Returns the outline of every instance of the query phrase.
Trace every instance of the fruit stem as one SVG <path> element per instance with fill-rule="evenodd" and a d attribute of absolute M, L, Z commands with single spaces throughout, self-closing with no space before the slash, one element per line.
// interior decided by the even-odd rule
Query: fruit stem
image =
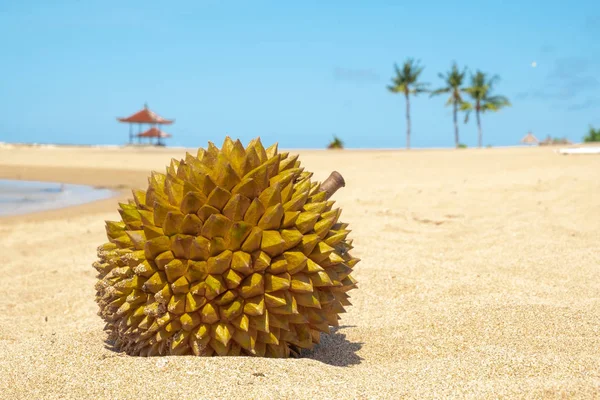
<path fill-rule="evenodd" d="M 345 186 L 345 181 L 341 174 L 337 171 L 333 171 L 330 175 L 321 185 L 321 190 L 327 192 L 326 199 L 328 199 L 340 188 Z"/>

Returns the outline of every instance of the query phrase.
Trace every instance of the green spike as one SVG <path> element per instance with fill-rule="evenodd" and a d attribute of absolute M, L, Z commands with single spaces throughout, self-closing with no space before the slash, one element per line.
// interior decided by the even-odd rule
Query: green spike
<path fill-rule="evenodd" d="M 253 269 L 255 272 L 259 272 L 264 270 L 268 268 L 271 264 L 271 259 L 269 255 L 262 251 L 255 251 L 252 255 L 253 265 Z"/>
<path fill-rule="evenodd" d="M 234 301 L 237 297 L 237 292 L 233 290 L 227 290 L 216 298 L 214 299 L 213 303 L 220 306 L 224 306 L 229 304 Z"/>
<path fill-rule="evenodd" d="M 265 309 L 263 313 L 263 314 L 260 315 L 250 319 L 250 324 L 251 328 L 253 328 L 259 331 L 265 332 L 269 332 L 270 328 L 269 327 L 269 311 Z M 257 346 L 260 343 L 262 342 L 257 342 Z"/>
<path fill-rule="evenodd" d="M 170 238 L 171 242 L 171 249 L 176 258 L 189 259 L 190 254 L 192 245 L 195 238 L 194 236 L 182 234 L 176 234 Z"/>
<path fill-rule="evenodd" d="M 278 148 L 278 143 L 274 143 L 274 144 L 267 148 L 266 151 L 266 157 L 269 159 L 273 157 L 277 154 Z"/>
<path fill-rule="evenodd" d="M 258 158 L 259 156 L 260 163 L 264 163 L 267 161 L 268 157 L 259 137 L 258 137 L 254 139 L 250 141 L 250 142 L 247 146 L 247 148 L 252 148 L 256 151 Z"/>
<path fill-rule="evenodd" d="M 293 275 L 303 270 L 305 267 L 308 259 L 302 252 L 294 251 L 289 251 L 284 253 L 284 256 L 287 262 L 287 271 Z"/>
<path fill-rule="evenodd" d="M 325 271 L 319 271 L 319 272 L 311 274 L 309 276 L 314 287 L 321 287 L 332 286 L 334 285 L 329 276 Z"/>
<path fill-rule="evenodd" d="M 321 266 L 310 259 L 307 260 L 306 268 L 306 272 L 309 273 L 313 273 L 317 272 L 324 271 L 324 270 Z"/>
<path fill-rule="evenodd" d="M 272 260 L 271 264 L 268 266 L 267 271 L 271 273 L 272 274 L 279 274 L 287 271 L 287 263 L 286 258 L 280 255 Z"/>
<path fill-rule="evenodd" d="M 135 231 L 126 231 L 126 233 L 129 237 L 135 248 L 135 249 L 139 250 L 143 250 L 144 248 L 145 243 L 147 239 L 143 230 L 139 230 Z"/>
<path fill-rule="evenodd" d="M 228 136 L 226 136 L 223 142 L 221 149 L 221 153 L 229 158 L 232 152 L 234 147 L 234 143 L 232 139 Z"/>
<path fill-rule="evenodd" d="M 210 256 L 215 256 L 227 249 L 227 245 L 223 237 L 215 237 L 210 240 Z"/>
<path fill-rule="evenodd" d="M 284 211 L 282 205 L 278 203 L 274 205 L 266 209 L 266 210 L 258 222 L 259 229 L 267 230 L 274 230 L 279 229 L 284 215 Z"/>
<path fill-rule="evenodd" d="M 285 242 L 284 251 L 288 250 L 296 246 L 302 242 L 303 236 L 298 230 L 294 229 L 285 229 L 280 232 Z"/>
<path fill-rule="evenodd" d="M 219 342 L 224 346 L 227 346 L 232 338 L 233 334 L 235 330 L 233 326 L 226 323 L 220 322 L 211 326 L 211 336 Z M 221 355 L 225 355 L 220 353 L 219 353 Z"/>
<path fill-rule="evenodd" d="M 193 214 L 186 214 L 184 217 L 180 227 L 182 233 L 192 235 L 199 235 L 202 229 L 203 224 L 197 215 Z"/>
<path fill-rule="evenodd" d="M 291 286 L 290 290 L 297 293 L 313 293 L 313 287 L 310 278 L 306 275 L 301 273 L 297 273 L 292 275 Z"/>
<path fill-rule="evenodd" d="M 273 177 L 269 180 L 270 186 L 273 186 L 278 183 L 280 187 L 283 188 L 287 186 L 294 181 L 301 171 L 300 169 L 290 169 L 279 173 Z"/>
<path fill-rule="evenodd" d="M 198 210 L 197 214 L 198 218 L 202 221 L 206 221 L 211 215 L 215 214 L 219 214 L 219 210 L 214 207 L 207 204 L 205 204 Z"/>
<path fill-rule="evenodd" d="M 285 290 L 289 288 L 291 283 L 290 281 L 291 279 L 290 275 L 287 273 L 276 275 L 268 274 L 268 272 L 265 276 L 265 292 L 268 293 L 275 292 L 281 290 Z"/>
<path fill-rule="evenodd" d="M 237 299 L 225 306 L 220 307 L 220 312 L 221 320 L 229 322 L 241 315 L 243 311 L 243 302 L 241 299 Z"/>
<path fill-rule="evenodd" d="M 261 243 L 262 239 L 262 230 L 257 227 L 253 227 L 247 237 L 244 241 L 241 247 L 241 250 L 248 253 L 252 253 L 260 248 Z"/>
<path fill-rule="evenodd" d="M 270 230 L 268 231 L 263 231 L 262 236 L 261 245 L 261 249 L 265 252 L 272 257 L 276 256 L 282 253 L 285 247 L 285 241 L 282 237 L 279 231 Z"/>
<path fill-rule="evenodd" d="M 319 218 L 319 214 L 312 212 L 301 212 L 296 221 L 295 225 L 298 230 L 303 234 L 305 234 L 312 230 L 315 224 Z"/>
<path fill-rule="evenodd" d="M 170 236 L 181 232 L 181 226 L 183 221 L 184 215 L 177 211 L 169 211 L 166 215 L 162 226 L 164 231 L 165 235 Z"/>
<path fill-rule="evenodd" d="M 164 232 L 161 228 L 150 225 L 145 225 L 143 229 L 146 236 L 147 240 L 153 239 L 160 236 L 164 236 Z"/>
<path fill-rule="evenodd" d="M 260 194 L 259 199 L 265 209 L 267 209 L 270 207 L 281 204 L 281 191 L 280 186 L 277 182 L 275 185 L 270 187 L 265 190 Z"/>
<path fill-rule="evenodd" d="M 264 295 L 260 295 L 254 297 L 245 299 L 244 313 L 251 316 L 256 316 L 261 315 L 265 312 L 264 305 L 265 307 L 264 300 Z"/>
<path fill-rule="evenodd" d="M 257 273 L 253 273 L 253 274 L 245 278 L 239 288 L 239 292 L 242 297 L 246 299 L 247 298 L 253 297 L 263 293 L 264 291 L 264 280 L 262 274 Z"/>
<path fill-rule="evenodd" d="M 277 331 L 277 334 L 278 334 L 279 329 L 271 326 L 270 328 L 270 332 L 269 333 L 263 332 L 258 332 L 258 335 L 257 340 L 263 343 L 270 344 L 274 344 L 276 345 L 280 343 L 277 336 L 279 335 L 275 335 L 274 331 Z"/>
<path fill-rule="evenodd" d="M 238 193 L 232 196 L 224 207 L 223 210 L 223 214 L 228 218 L 233 221 L 239 221 L 243 220 L 245 214 L 249 207 L 251 203 L 250 199 Z"/>
<path fill-rule="evenodd" d="M 116 238 L 123 235 L 125 230 L 125 223 L 120 221 L 117 222 L 113 221 L 106 221 L 105 226 L 106 224 L 106 232 L 110 239 L 111 238 Z"/>
<path fill-rule="evenodd" d="M 153 259 L 159 254 L 165 251 L 170 250 L 170 246 L 171 242 L 168 236 L 160 236 L 147 241 L 144 248 L 145 254 L 146 259 Z"/>
<path fill-rule="evenodd" d="M 207 262 L 208 272 L 209 274 L 213 274 L 217 275 L 222 274 L 229 269 L 233 254 L 230 250 L 227 250 L 214 257 L 209 258 Z"/>
<path fill-rule="evenodd" d="M 185 311 L 185 295 L 183 294 L 177 294 L 172 296 L 169 302 L 168 307 L 168 311 L 171 313 L 179 315 L 184 313 Z"/>
<path fill-rule="evenodd" d="M 187 313 L 191 313 L 196 311 L 206 304 L 206 298 L 203 296 L 195 295 L 190 292 L 189 291 L 186 295 L 186 303 L 185 310 Z"/>
<path fill-rule="evenodd" d="M 242 245 L 246 239 L 250 234 L 253 226 L 243 221 L 238 221 L 233 223 L 231 227 L 227 233 L 226 240 L 227 248 L 231 250 L 238 250 Z"/>
<path fill-rule="evenodd" d="M 207 239 L 211 239 L 215 237 L 223 237 L 227 235 L 232 226 L 232 221 L 223 215 L 219 214 L 212 214 L 205 222 L 202 228 L 201 232 L 202 236 L 206 237 Z"/>
<path fill-rule="evenodd" d="M 144 260 L 143 262 L 134 267 L 134 272 L 138 275 L 143 277 L 148 278 L 154 274 L 158 269 L 156 265 L 152 261 Z"/>
<path fill-rule="evenodd" d="M 156 226 L 163 227 L 164 223 L 168 213 L 172 211 L 178 213 L 179 213 L 179 209 L 168 204 L 160 202 L 155 202 L 154 205 L 154 215 L 153 213 L 154 221 Z"/>
<path fill-rule="evenodd" d="M 308 202 L 303 206 L 303 210 L 309 212 L 317 214 L 322 214 L 325 209 L 327 205 L 328 204 L 325 202 L 312 203 Z M 323 193 L 325 192 L 320 192 Z"/>
<path fill-rule="evenodd" d="M 252 225 L 256 225 L 264 213 L 265 210 L 263 205 L 258 198 L 255 198 L 250 205 L 247 210 L 244 216 L 244 221 Z"/>
<path fill-rule="evenodd" d="M 159 270 L 164 270 L 166 265 L 174 259 L 175 259 L 175 257 L 172 251 L 168 250 L 167 250 L 155 257 L 154 261 L 157 266 Z"/>
<path fill-rule="evenodd" d="M 181 322 L 181 326 L 185 331 L 190 332 L 196 327 L 199 325 L 202 320 L 202 319 L 198 313 L 192 312 L 190 313 L 186 312 L 186 313 L 182 315 L 179 319 Z M 187 306 L 187 302 L 186 300 L 186 304 Z"/>
<path fill-rule="evenodd" d="M 285 293 L 283 290 L 278 292 L 265 293 L 265 303 L 269 310 L 271 310 L 275 308 L 285 306 L 287 303 Z"/>
<path fill-rule="evenodd" d="M 273 327 L 285 330 L 290 330 L 290 327 L 288 322 L 288 318 L 285 316 L 278 315 L 271 313 L 269 316 L 269 321 L 270 327 Z"/>
<path fill-rule="evenodd" d="M 203 280 L 207 277 L 208 273 L 208 263 L 205 261 L 196 261 L 188 260 L 188 269 L 186 275 L 187 279 L 191 282 L 195 282 Z"/>
<path fill-rule="evenodd" d="M 225 280 L 226 285 L 228 289 L 233 289 L 239 286 L 244 276 L 234 270 L 230 269 L 225 272 L 223 276 Z"/>
<path fill-rule="evenodd" d="M 180 209 L 183 214 L 193 214 L 197 213 L 200 208 L 207 202 L 207 198 L 202 192 L 191 191 L 184 195 L 180 208 Z"/>
<path fill-rule="evenodd" d="M 312 292 L 294 293 L 293 295 L 297 302 L 298 306 L 310 307 L 319 309 L 321 308 L 321 304 L 317 293 L 310 291 Z"/>
<path fill-rule="evenodd" d="M 256 198 L 260 193 L 259 187 L 254 179 L 245 177 L 234 187 L 233 187 L 231 191 L 232 195 L 239 194 L 244 196 L 250 199 Z"/>
<path fill-rule="evenodd" d="M 307 256 L 311 254 L 313 250 L 319 242 L 320 240 L 319 236 L 315 234 L 311 234 L 307 235 L 303 235 L 301 243 L 298 247 L 298 249 L 304 253 Z"/>
<path fill-rule="evenodd" d="M 183 184 L 176 181 L 170 177 L 168 177 L 165 183 L 165 191 L 169 200 L 170 204 L 175 206 L 175 205 L 179 206 L 181 204 L 183 196 Z"/>
<path fill-rule="evenodd" d="M 207 201 L 207 205 L 209 205 L 219 210 L 222 210 L 229 200 L 231 196 L 230 192 L 221 187 L 217 186 L 213 190 L 208 197 Z"/>
<path fill-rule="evenodd" d="M 254 182 L 257 189 L 258 193 L 262 193 L 269 185 L 268 167 L 265 163 L 253 169 L 247 173 L 244 179 L 253 179 Z"/>
<path fill-rule="evenodd" d="M 245 332 L 248 332 L 249 328 L 249 319 L 247 315 L 246 314 L 242 314 L 235 318 L 231 321 L 232 325 L 237 329 L 235 330 L 241 330 Z"/>
<path fill-rule="evenodd" d="M 291 168 L 295 168 L 295 164 L 299 156 L 297 154 L 292 156 L 281 160 L 279 168 L 280 172 L 283 171 L 287 170 Z"/>
<path fill-rule="evenodd" d="M 324 260 L 328 258 L 329 256 L 335 249 L 325 243 L 326 242 L 320 241 L 309 256 L 309 258 L 313 260 L 314 262 L 319 263 Z"/>
<path fill-rule="evenodd" d="M 308 198 L 308 193 L 307 191 L 303 191 L 293 195 L 291 199 L 283 205 L 285 211 L 301 211 L 304 205 L 305 205 Z"/>
<path fill-rule="evenodd" d="M 245 252 L 241 251 L 236 251 L 233 255 L 231 263 L 231 269 L 236 272 L 240 273 L 243 277 L 244 276 L 248 275 L 253 272 L 252 265 L 253 265 L 251 255 Z"/>
<path fill-rule="evenodd" d="M 238 177 L 243 177 L 247 171 L 246 152 L 242 144 L 239 139 L 234 142 L 229 155 L 228 156 L 232 167 L 236 173 Z"/>
<path fill-rule="evenodd" d="M 187 271 L 188 266 L 187 264 L 187 260 L 174 259 L 165 266 L 165 271 L 167 278 L 170 283 L 175 282 L 179 278 L 183 276 Z"/>
<path fill-rule="evenodd" d="M 216 308 L 215 308 L 213 304 L 209 303 L 207 303 L 207 304 L 203 306 L 200 314 L 203 322 L 208 324 L 212 324 L 218 321 L 219 319 L 219 315 Z"/>
<path fill-rule="evenodd" d="M 210 241 L 203 237 L 199 236 L 195 238 L 190 247 L 190 256 L 189 254 L 190 259 L 198 261 L 203 261 L 208 259 L 210 255 Z"/>
<path fill-rule="evenodd" d="M 162 271 L 158 271 L 153 275 L 145 282 L 143 286 L 144 290 L 152 293 L 156 293 L 162 289 L 168 282 L 165 275 Z"/>
<path fill-rule="evenodd" d="M 243 348 L 248 351 L 254 351 L 255 343 L 256 343 L 257 331 L 250 328 L 247 332 L 240 330 L 236 330 L 233 335 L 233 340 L 237 343 Z"/>
<path fill-rule="evenodd" d="M 194 167 L 191 167 L 192 184 L 201 190 L 202 194 L 208 196 L 214 189 L 217 186 L 210 176 L 209 176 L 207 172 Z"/>
<path fill-rule="evenodd" d="M 285 211 L 284 214 L 283 220 L 281 224 L 282 229 L 283 228 L 289 228 L 294 227 L 298 217 L 300 213 L 299 211 Z"/>
<path fill-rule="evenodd" d="M 217 275 L 209 274 L 205 280 L 207 290 L 210 289 L 215 296 L 213 298 L 227 290 L 223 277 L 221 275 Z M 208 298 L 208 294 L 206 294 Z"/>

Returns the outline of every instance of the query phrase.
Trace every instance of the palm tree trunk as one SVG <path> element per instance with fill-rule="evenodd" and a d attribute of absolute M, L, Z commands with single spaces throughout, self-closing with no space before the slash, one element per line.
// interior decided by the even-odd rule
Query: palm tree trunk
<path fill-rule="evenodd" d="M 476 111 L 477 124 L 478 128 L 478 147 L 481 148 L 482 146 L 482 131 L 480 117 L 480 113 L 478 108 Z"/>
<path fill-rule="evenodd" d="M 458 148 L 459 144 L 459 131 L 457 119 L 457 103 L 455 100 L 453 107 L 453 115 L 455 134 L 455 147 Z"/>
<path fill-rule="evenodd" d="M 410 113 L 410 109 L 409 94 L 405 92 L 406 102 L 406 119 L 407 123 L 406 144 L 406 148 L 410 150 L 410 136 L 411 132 Z"/>

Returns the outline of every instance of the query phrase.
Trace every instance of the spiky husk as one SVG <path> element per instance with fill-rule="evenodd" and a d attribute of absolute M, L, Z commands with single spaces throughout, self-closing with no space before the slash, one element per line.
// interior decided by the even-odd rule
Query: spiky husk
<path fill-rule="evenodd" d="M 276 144 L 265 150 L 259 139 L 252 140 L 247 147 L 227 137 L 220 150 L 211 143 L 195 156 L 187 154 L 185 160 L 172 161 L 165 174 L 151 173 L 147 191 L 135 190 L 128 204 L 120 203 L 121 221 L 105 223 L 109 242 L 98 248 L 96 296 L 109 336 L 117 348 L 131 355 L 245 355 L 287 357 L 319 342 L 321 332 L 329 333 L 330 326 L 338 326 L 339 313 L 349 304 L 347 291 L 357 286 L 350 273 L 358 260 L 347 252 L 352 248 L 346 224 L 337 221 L 341 213 L 320 189 L 320 183 L 311 181 L 312 174 L 303 170 L 296 156 L 278 153 Z"/>

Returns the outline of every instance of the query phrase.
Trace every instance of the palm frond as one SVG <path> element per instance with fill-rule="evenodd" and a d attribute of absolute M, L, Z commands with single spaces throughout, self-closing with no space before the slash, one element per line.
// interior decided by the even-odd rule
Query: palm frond
<path fill-rule="evenodd" d="M 425 67 L 419 66 L 419 62 L 409 57 L 400 68 L 396 63 L 394 66 L 395 76 L 392 77 L 392 83 L 386 87 L 390 92 L 395 93 L 413 94 L 415 95 L 421 93 L 428 92 L 427 86 L 428 84 L 422 82 L 418 82 L 419 77 Z"/>
<path fill-rule="evenodd" d="M 431 91 L 430 97 L 431 97 L 442 94 L 447 93 L 449 93 L 451 89 L 447 87 L 443 88 L 441 88 Z"/>

